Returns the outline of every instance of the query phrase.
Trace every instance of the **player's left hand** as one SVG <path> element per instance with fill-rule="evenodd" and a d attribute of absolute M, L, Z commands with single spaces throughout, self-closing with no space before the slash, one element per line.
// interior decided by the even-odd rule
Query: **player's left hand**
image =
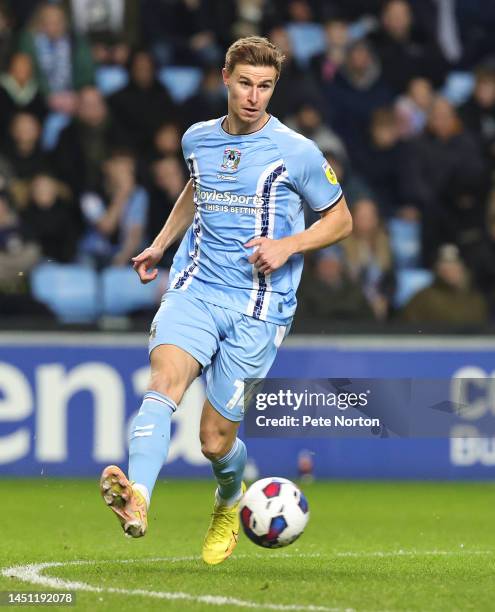
<path fill-rule="evenodd" d="M 254 252 L 247 260 L 256 267 L 260 273 L 266 274 L 270 274 L 285 264 L 288 258 L 293 254 L 287 239 L 276 239 L 264 238 L 256 238 L 251 240 L 244 245 L 248 248 L 257 247 Z"/>

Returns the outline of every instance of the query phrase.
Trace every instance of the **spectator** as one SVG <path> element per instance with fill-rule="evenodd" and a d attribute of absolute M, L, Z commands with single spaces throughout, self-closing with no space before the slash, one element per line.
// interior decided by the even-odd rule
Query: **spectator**
<path fill-rule="evenodd" d="M 430 266 L 440 244 L 448 241 L 461 244 L 467 239 L 466 234 L 474 229 L 479 230 L 484 224 L 484 205 L 487 193 L 486 168 L 481 149 L 476 140 L 470 133 L 466 132 L 455 110 L 446 99 L 438 96 L 434 100 L 428 119 L 427 129 L 424 134 L 406 144 L 400 170 L 400 179 L 403 204 L 412 205 L 422 215 L 424 264 Z"/>
<path fill-rule="evenodd" d="M 74 35 L 70 32 L 65 14 L 61 6 L 46 2 L 41 4 L 34 16 L 31 28 L 23 31 L 20 36 L 19 45 L 19 50 L 30 55 L 34 64 L 38 82 L 51 110 L 67 114 L 72 114 L 76 111 L 77 101 L 76 90 L 94 82 L 94 72 L 90 49 L 84 39 Z"/>
<path fill-rule="evenodd" d="M 22 215 L 22 220 L 27 234 L 40 248 L 42 255 L 46 258 L 61 262 L 70 262 L 74 259 L 78 233 L 78 220 L 71 203 L 67 198 L 67 189 L 59 183 L 47 172 L 37 174 L 31 182 L 30 199 L 28 204 Z"/>
<path fill-rule="evenodd" d="M 87 86 L 78 93 L 77 115 L 65 129 L 61 132 L 58 144 L 53 154 L 53 162 L 58 178 L 70 186 L 74 194 L 79 194 L 86 190 L 99 189 L 101 184 L 101 166 L 114 147 L 126 144 L 125 139 L 113 118 L 109 113 L 106 103 L 101 94 L 96 88 Z"/>
<path fill-rule="evenodd" d="M 174 122 L 165 122 L 156 130 L 153 139 L 153 159 L 160 157 L 174 156 L 182 161 L 181 136 L 181 130 L 178 124 Z"/>
<path fill-rule="evenodd" d="M 259 36 L 262 34 L 261 29 L 263 14 L 263 9 L 265 4 L 265 0 L 237 0 L 237 19 L 233 25 L 232 34 L 233 39 L 250 36 Z"/>
<path fill-rule="evenodd" d="M 388 315 L 390 299 L 393 292 L 393 275 L 391 250 L 389 240 L 382 223 L 376 203 L 370 199 L 361 199 L 352 206 L 353 226 L 353 233 L 342 244 L 351 278 L 356 282 L 360 283 L 376 318 L 383 321 Z"/>
<path fill-rule="evenodd" d="M 201 85 L 199 91 L 186 101 L 181 110 L 181 114 L 184 119 L 184 128 L 186 129 L 191 125 L 196 122 L 220 117 L 226 114 L 227 108 L 226 90 L 223 81 L 220 68 L 215 66 L 205 70 Z"/>
<path fill-rule="evenodd" d="M 382 214 L 386 217 L 392 217 L 400 207 L 400 178 L 398 170 L 401 153 L 401 144 L 399 140 L 399 128 L 396 116 L 392 108 L 383 107 L 375 110 L 372 116 L 369 132 L 369 140 L 363 159 L 356 159 L 356 166 L 371 188 Z"/>
<path fill-rule="evenodd" d="M 489 195 L 486 216 L 486 223 L 468 244 L 463 244 L 462 255 L 472 275 L 475 286 L 479 288 L 487 299 L 489 303 L 491 312 L 495 315 L 495 268 L 493 264 L 495 260 L 495 191 L 492 189 Z"/>
<path fill-rule="evenodd" d="M 0 71 L 4 71 L 7 67 L 9 58 L 11 52 L 13 40 L 13 34 L 12 29 L 13 23 L 10 8 L 6 2 L 2 1 L 0 4 Z"/>
<path fill-rule="evenodd" d="M 7 132 L 7 127 L 15 113 L 22 111 L 35 115 L 42 124 L 47 110 L 43 98 L 40 93 L 37 83 L 33 76 L 32 64 L 31 59 L 27 54 L 17 53 L 11 57 L 8 71 L 0 75 L 0 134 L 4 138 Z"/>
<path fill-rule="evenodd" d="M 33 299 L 29 293 L 28 279 L 29 273 L 38 262 L 40 255 L 38 246 L 26 238 L 17 214 L 11 207 L 5 192 L 0 192 L 0 315 L 5 323 L 10 318 L 28 317 L 31 323 L 34 317 L 43 317 L 43 319 L 53 319 L 53 315 L 46 306 Z"/>
<path fill-rule="evenodd" d="M 402 320 L 409 322 L 460 325 L 468 325 L 485 324 L 488 320 L 488 310 L 486 302 L 481 293 L 471 287 L 469 275 L 455 245 L 443 245 L 439 250 L 435 264 L 435 277 L 432 285 L 417 293 L 404 308 L 401 316 Z"/>
<path fill-rule="evenodd" d="M 486 58 L 495 55 L 495 44 L 493 33 L 495 26 L 495 4 L 491 2 L 486 2 L 482 0 L 455 0 L 455 20 L 460 31 L 461 38 L 462 62 L 461 67 L 465 69 L 469 69 L 478 64 Z M 445 4 L 445 0 L 441 3 L 438 3 L 439 9 Z"/>
<path fill-rule="evenodd" d="M 323 327 L 326 321 L 329 325 L 335 320 L 353 320 L 374 320 L 374 315 L 359 283 L 352 279 L 346 269 L 344 259 L 344 254 L 340 246 L 331 246 L 316 253 L 314 270 L 303 274 L 302 283 L 298 293 L 300 304 L 298 315 L 298 319 L 307 320 L 316 318 Z"/>
<path fill-rule="evenodd" d="M 183 166 L 175 156 L 169 156 L 155 160 L 152 164 L 151 170 L 152 178 L 151 186 L 149 190 L 149 196 L 150 200 L 147 230 L 148 236 L 152 239 L 160 232 L 186 182 Z M 164 258 L 161 263 L 167 267 L 171 266 L 173 256 L 176 248 L 172 247 L 167 250 Z"/>
<path fill-rule="evenodd" d="M 9 203 L 6 192 L 0 192 L 0 311 L 3 315 L 3 294 L 22 294 L 25 290 L 26 275 L 39 260 L 39 249 L 34 243 L 26 241 L 18 216 Z"/>
<path fill-rule="evenodd" d="M 429 33 L 431 38 L 435 40 L 445 59 L 453 66 L 459 66 L 463 55 L 463 46 L 461 38 L 462 20 L 460 6 L 466 0 L 420 0 L 416 0 L 412 5 L 415 10 L 417 21 L 422 23 L 424 31 Z"/>
<path fill-rule="evenodd" d="M 335 19 L 325 23 L 326 48 L 324 53 L 317 55 L 311 59 L 310 65 L 318 83 L 323 84 L 331 82 L 345 61 L 349 42 L 349 32 L 347 23 L 339 19 Z"/>
<path fill-rule="evenodd" d="M 326 111 L 329 123 L 343 139 L 348 149 L 350 158 L 353 159 L 357 156 L 362 156 L 366 146 L 366 136 L 371 115 L 374 109 L 388 105 L 392 100 L 392 93 L 381 77 L 381 68 L 367 41 L 362 40 L 356 42 L 350 47 L 346 60 L 333 81 L 324 87 L 326 98 Z"/>
<path fill-rule="evenodd" d="M 75 31 L 81 36 L 85 36 L 90 44 L 94 61 L 98 64 L 114 64 L 126 66 L 132 49 L 138 47 L 140 34 L 140 3 L 133 0 L 85 0 L 63 0 L 64 5 Z"/>
<path fill-rule="evenodd" d="M 336 15 L 349 22 L 358 22 L 359 20 L 371 18 L 373 21 L 377 21 L 383 4 L 383 0 L 347 0 L 344 2 L 329 3 L 328 9 L 332 15 Z"/>
<path fill-rule="evenodd" d="M 320 14 L 319 7 L 320 3 L 316 0 L 289 0 L 289 2 L 283 2 L 287 7 L 287 21 L 294 23 L 314 23 L 320 20 Z"/>
<path fill-rule="evenodd" d="M 104 178 L 102 193 L 88 192 L 82 195 L 81 200 L 82 213 L 88 228 L 79 245 L 79 256 L 84 261 L 89 261 L 98 268 L 110 265 L 119 266 L 129 265 L 131 257 L 144 247 L 148 210 L 148 195 L 144 188 L 136 183 L 136 164 L 134 156 L 126 150 L 118 150 L 113 153 L 103 166 Z"/>
<path fill-rule="evenodd" d="M 291 39 L 293 47 L 294 55 L 298 64 L 303 68 L 307 68 L 312 58 L 317 55 L 323 52 L 325 48 L 325 38 L 324 29 L 314 10 L 316 3 L 308 2 L 308 0 L 290 0 L 288 4 L 289 19 L 285 27 Z"/>
<path fill-rule="evenodd" d="M 406 0 L 388 0 L 383 7 L 381 15 L 381 28 L 373 40 L 383 68 L 383 78 L 396 94 L 403 93 L 412 78 L 422 76 L 431 80 L 436 88 L 442 84 L 448 69 L 448 65 L 435 42 L 427 38 L 425 34 L 414 30 L 413 16 L 410 3 Z"/>
<path fill-rule="evenodd" d="M 264 29 L 270 29 L 291 22 L 300 22 L 321 21 L 322 11 L 322 3 L 318 0 L 284 0 L 270 0 L 265 2 L 263 18 Z"/>
<path fill-rule="evenodd" d="M 395 109 L 399 124 L 399 131 L 400 137 L 404 140 L 408 140 L 422 133 L 426 125 L 427 119 L 434 97 L 434 92 L 431 82 L 427 79 L 420 77 L 416 77 L 409 81 L 405 95 L 401 96 L 396 100 Z"/>
<path fill-rule="evenodd" d="M 476 77 L 474 92 L 468 101 L 460 107 L 459 112 L 465 126 L 478 138 L 486 157 L 490 160 L 492 171 L 495 171 L 495 68 L 487 65 L 478 68 L 475 73 Z"/>
<path fill-rule="evenodd" d="M 287 126 L 310 139 L 314 141 L 321 150 L 330 150 L 337 151 L 340 156 L 346 156 L 345 146 L 339 137 L 327 126 L 323 122 L 323 117 L 315 105 L 308 101 L 300 106 L 296 114 L 285 122 Z"/>
<path fill-rule="evenodd" d="M 147 51 L 141 50 L 132 55 L 129 65 L 130 81 L 127 86 L 110 96 L 107 100 L 108 105 L 113 115 L 120 126 L 125 129 L 127 139 L 133 149 L 142 154 L 150 147 L 154 131 L 159 124 L 165 120 L 169 120 L 175 116 L 176 109 L 165 87 L 156 79 L 154 62 L 151 55 Z"/>
<path fill-rule="evenodd" d="M 294 113 L 300 105 L 309 99 L 316 102 L 318 106 L 323 106 L 323 99 L 319 88 L 309 71 L 303 70 L 298 67 L 294 59 L 293 52 L 289 37 L 286 30 L 282 27 L 277 27 L 270 31 L 268 37 L 270 41 L 281 49 L 285 55 L 285 59 L 282 70 L 268 108 L 269 112 L 281 120 Z"/>
<path fill-rule="evenodd" d="M 169 0 L 165 2 L 157 2 L 153 0 L 142 0 L 143 40 L 147 41 L 156 59 L 160 65 L 178 64 L 208 66 L 218 64 L 221 60 L 221 48 L 229 45 L 231 29 L 237 15 L 235 3 L 222 0 Z"/>
<path fill-rule="evenodd" d="M 9 190 L 13 197 L 17 208 L 21 209 L 26 205 L 27 201 L 30 179 L 44 167 L 46 160 L 40 146 L 41 126 L 37 118 L 29 113 L 21 112 L 13 116 L 9 128 L 9 135 L 1 149 L 1 155 L 6 165 L 10 170 Z"/>

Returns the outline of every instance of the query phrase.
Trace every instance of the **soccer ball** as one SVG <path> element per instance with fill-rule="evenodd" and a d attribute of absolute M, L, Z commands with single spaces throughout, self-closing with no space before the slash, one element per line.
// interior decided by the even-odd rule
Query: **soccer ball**
<path fill-rule="evenodd" d="M 294 483 L 284 478 L 272 477 L 255 481 L 246 492 L 240 502 L 240 518 L 243 529 L 248 538 L 256 544 L 263 547 L 272 548 L 284 547 L 295 541 L 303 532 L 309 519 L 309 510 L 307 501 L 304 495 Z"/>

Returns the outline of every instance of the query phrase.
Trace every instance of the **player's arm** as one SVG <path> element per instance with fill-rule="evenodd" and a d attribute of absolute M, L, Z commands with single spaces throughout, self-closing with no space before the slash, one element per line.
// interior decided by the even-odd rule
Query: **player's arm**
<path fill-rule="evenodd" d="M 349 236 L 352 230 L 353 221 L 344 196 L 341 199 L 335 206 L 320 214 L 320 219 L 303 232 L 284 238 L 293 253 L 304 253 L 323 248 L 340 241 Z"/>
<path fill-rule="evenodd" d="M 284 265 L 291 255 L 298 253 L 304 253 L 329 246 L 347 237 L 352 232 L 352 218 L 343 195 L 339 202 L 334 206 L 321 214 L 321 218 L 307 229 L 299 233 L 276 240 L 265 238 L 258 238 L 250 241 L 244 246 L 249 247 L 257 247 L 256 251 L 249 257 L 249 261 L 262 273 L 269 274 Z"/>
<path fill-rule="evenodd" d="M 150 247 L 147 248 L 138 255 L 132 259 L 134 269 L 140 277 L 141 282 L 147 283 L 155 279 L 158 275 L 157 264 L 162 258 L 164 253 L 185 231 L 191 225 L 194 215 L 193 186 L 192 178 L 190 179 L 177 200 L 161 231 L 156 237 Z"/>

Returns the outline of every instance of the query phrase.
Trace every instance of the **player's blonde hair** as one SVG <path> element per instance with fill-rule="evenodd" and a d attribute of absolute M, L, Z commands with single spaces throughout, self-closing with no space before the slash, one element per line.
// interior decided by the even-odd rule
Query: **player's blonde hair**
<path fill-rule="evenodd" d="M 278 80 L 285 57 L 278 47 L 277 47 L 266 38 L 257 36 L 251 36 L 239 39 L 232 44 L 227 51 L 225 59 L 225 69 L 231 74 L 237 64 L 246 64 L 254 66 L 272 66 L 275 68 Z"/>

